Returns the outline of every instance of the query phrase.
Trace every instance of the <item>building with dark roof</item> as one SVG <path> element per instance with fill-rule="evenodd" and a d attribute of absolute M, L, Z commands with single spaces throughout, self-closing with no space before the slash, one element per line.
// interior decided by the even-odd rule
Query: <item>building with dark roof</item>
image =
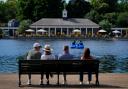
<path fill-rule="evenodd" d="M 67 36 L 71 35 L 73 31 L 73 30 L 77 29 L 80 30 L 80 34 L 83 35 L 90 34 L 92 36 L 98 31 L 99 27 L 99 25 L 95 23 L 88 19 L 80 18 L 68 18 L 67 16 L 67 12 L 65 8 L 63 11 L 62 18 L 43 18 L 36 22 L 30 25 L 30 28 L 32 28 L 36 30 L 37 33 L 37 30 L 42 29 L 46 30 L 48 32 L 48 36 L 60 34 L 65 34 Z"/>
<path fill-rule="evenodd" d="M 79 29 L 83 35 L 86 34 L 91 33 L 92 36 L 98 31 L 99 27 L 100 26 L 88 19 L 74 18 L 65 19 L 61 18 L 42 18 L 42 19 L 32 24 L 31 24 L 30 28 L 33 28 L 37 30 L 39 29 L 43 29 L 47 31 L 49 36 L 51 36 L 51 34 L 52 34 L 56 35 L 58 32 L 62 34 L 63 33 L 67 35 L 67 36 L 71 34 L 72 33 L 74 29 Z"/>

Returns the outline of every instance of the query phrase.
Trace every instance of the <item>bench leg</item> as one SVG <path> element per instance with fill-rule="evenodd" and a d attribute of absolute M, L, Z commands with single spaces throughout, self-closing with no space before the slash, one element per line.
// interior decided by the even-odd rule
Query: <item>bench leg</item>
<path fill-rule="evenodd" d="M 96 75 L 96 81 L 95 83 L 98 87 L 99 85 L 99 80 L 98 76 L 99 76 L 97 72 Z"/>
<path fill-rule="evenodd" d="M 59 73 L 57 73 L 57 83 L 59 86 Z"/>
<path fill-rule="evenodd" d="M 19 88 L 21 85 L 21 74 L 19 74 Z"/>

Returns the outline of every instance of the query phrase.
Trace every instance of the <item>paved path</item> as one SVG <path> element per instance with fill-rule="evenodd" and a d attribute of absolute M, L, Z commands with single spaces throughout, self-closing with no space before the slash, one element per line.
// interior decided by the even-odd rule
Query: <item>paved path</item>
<path fill-rule="evenodd" d="M 107 73 L 100 73 L 99 78 L 100 82 L 100 86 L 98 86 L 98 87 L 94 85 L 95 81 L 94 75 L 93 77 L 92 84 L 90 85 L 86 84 L 87 76 L 86 74 L 84 77 L 84 83 L 83 85 L 79 85 L 79 76 L 77 75 L 67 75 L 67 77 L 68 85 L 62 85 L 62 84 L 58 86 L 56 85 L 55 85 L 57 81 L 56 78 L 58 76 L 54 75 L 55 76 L 51 79 L 50 77 L 50 84 L 52 84 L 48 86 L 46 85 L 41 86 L 39 85 L 40 83 L 40 76 L 38 75 L 33 75 L 32 78 L 32 84 L 34 84 L 30 86 L 26 85 L 27 80 L 27 76 L 25 75 L 22 76 L 22 84 L 25 86 L 19 87 L 18 86 L 18 74 L 0 74 L 0 89 L 42 89 L 40 88 L 47 89 L 45 88 L 50 89 L 61 89 L 65 88 L 70 89 L 68 88 L 73 89 L 79 89 L 81 88 L 86 89 L 84 88 L 89 89 L 128 89 L 128 73 L 124 74 Z M 61 74 L 60 79 L 60 83 L 64 82 L 63 81 L 63 78 Z M 46 84 L 45 78 L 44 76 L 44 84 Z"/>

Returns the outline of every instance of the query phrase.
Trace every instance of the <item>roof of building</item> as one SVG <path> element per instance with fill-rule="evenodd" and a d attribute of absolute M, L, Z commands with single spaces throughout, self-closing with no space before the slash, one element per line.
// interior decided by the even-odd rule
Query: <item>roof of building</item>
<path fill-rule="evenodd" d="M 64 18 L 43 18 L 39 20 L 31 25 L 30 27 L 39 26 L 43 26 L 41 27 L 46 26 L 68 26 L 66 27 L 71 26 L 90 26 L 99 27 L 99 25 L 95 23 L 88 19 L 78 18 L 62 19 Z"/>

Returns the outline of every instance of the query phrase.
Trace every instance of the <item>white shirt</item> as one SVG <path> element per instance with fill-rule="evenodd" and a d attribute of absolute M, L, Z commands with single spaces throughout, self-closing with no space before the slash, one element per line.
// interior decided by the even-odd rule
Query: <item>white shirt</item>
<path fill-rule="evenodd" d="M 44 54 L 41 56 L 41 60 L 55 60 L 55 56 L 51 54 L 52 55 L 46 55 Z"/>

